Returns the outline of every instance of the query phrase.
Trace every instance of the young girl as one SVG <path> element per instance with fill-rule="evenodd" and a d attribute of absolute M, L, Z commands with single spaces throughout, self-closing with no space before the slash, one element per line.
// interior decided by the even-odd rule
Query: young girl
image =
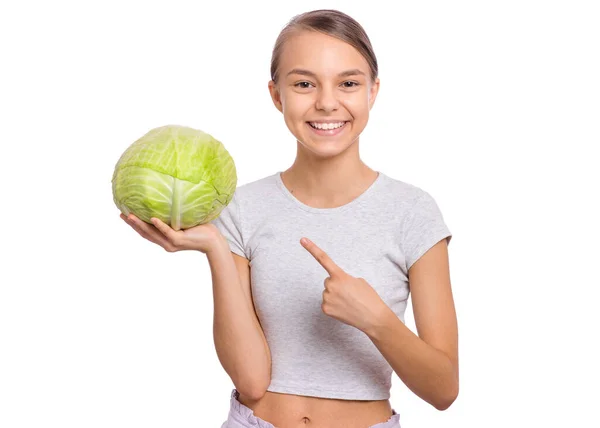
<path fill-rule="evenodd" d="M 195 249 L 206 253 L 213 278 L 215 347 L 220 361 L 236 387 L 231 393 L 229 418 L 221 428 L 263 427 L 398 428 L 400 416 L 389 404 L 392 370 L 416 394 L 440 410 L 448 408 L 458 395 L 457 324 L 450 283 L 447 246 L 452 236 L 434 199 L 424 190 L 371 169 L 359 157 L 359 136 L 364 129 L 379 89 L 377 61 L 367 34 L 354 19 L 336 10 L 317 10 L 294 17 L 279 35 L 273 52 L 269 88 L 273 102 L 297 141 L 297 156 L 291 168 L 239 187 L 230 203 L 213 222 L 183 231 L 175 231 L 155 218 L 151 226 L 132 216 L 126 219 L 141 235 L 171 251 Z M 410 288 L 418 337 L 403 324 Z"/>

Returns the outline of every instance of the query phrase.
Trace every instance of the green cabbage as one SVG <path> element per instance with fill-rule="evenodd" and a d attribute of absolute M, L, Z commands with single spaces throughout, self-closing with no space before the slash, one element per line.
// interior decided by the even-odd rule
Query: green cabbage
<path fill-rule="evenodd" d="M 169 125 L 153 129 L 136 141 L 122 154 L 115 167 L 112 179 L 113 200 L 121 212 L 126 216 L 132 213 L 149 224 L 151 217 L 155 217 L 170 225 L 175 230 L 187 229 L 200 224 L 207 223 L 218 217 L 231 200 L 237 185 L 237 176 L 234 161 L 222 143 L 203 131 L 176 125 Z"/>

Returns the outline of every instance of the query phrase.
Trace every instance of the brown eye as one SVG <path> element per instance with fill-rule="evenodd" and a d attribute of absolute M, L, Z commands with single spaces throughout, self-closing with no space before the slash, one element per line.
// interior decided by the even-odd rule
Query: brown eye
<path fill-rule="evenodd" d="M 311 85 L 310 84 L 309 82 L 299 82 L 294 85 L 296 87 L 302 88 L 300 89 L 308 89 L 308 86 L 300 86 L 305 84 L 307 85 Z"/>
<path fill-rule="evenodd" d="M 359 85 L 357 82 L 350 81 L 346 81 L 345 83 L 344 81 L 345 88 L 351 88 L 355 87 Z M 345 85 L 347 84 L 352 84 L 349 86 Z"/>

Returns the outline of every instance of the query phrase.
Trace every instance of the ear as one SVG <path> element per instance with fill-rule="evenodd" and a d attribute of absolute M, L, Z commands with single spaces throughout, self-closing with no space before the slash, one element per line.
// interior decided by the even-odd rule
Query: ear
<path fill-rule="evenodd" d="M 273 102 L 276 108 L 281 112 L 283 112 L 281 98 L 279 90 L 277 86 L 273 80 L 270 80 L 268 84 L 269 91 Z"/>
<path fill-rule="evenodd" d="M 373 106 L 376 98 L 379 91 L 380 85 L 380 79 L 376 78 L 375 82 L 372 83 L 370 88 L 369 89 L 369 111 Z"/>

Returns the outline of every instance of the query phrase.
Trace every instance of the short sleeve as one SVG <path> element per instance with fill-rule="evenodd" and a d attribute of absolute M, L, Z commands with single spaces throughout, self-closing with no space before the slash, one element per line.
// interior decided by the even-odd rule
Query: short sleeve
<path fill-rule="evenodd" d="M 443 216 L 434 198 L 428 193 L 424 191 L 424 194 L 418 199 L 405 218 L 403 225 L 403 239 L 402 246 L 405 258 L 407 272 L 418 259 L 437 243 L 446 237 L 449 245 L 452 236 L 451 232 L 445 223 Z"/>
<path fill-rule="evenodd" d="M 242 227 L 240 209 L 239 194 L 236 192 L 230 202 L 221 212 L 217 218 L 212 220 L 211 223 L 215 225 L 226 239 L 229 245 L 231 251 L 240 256 L 248 258 L 244 250 Z"/>

